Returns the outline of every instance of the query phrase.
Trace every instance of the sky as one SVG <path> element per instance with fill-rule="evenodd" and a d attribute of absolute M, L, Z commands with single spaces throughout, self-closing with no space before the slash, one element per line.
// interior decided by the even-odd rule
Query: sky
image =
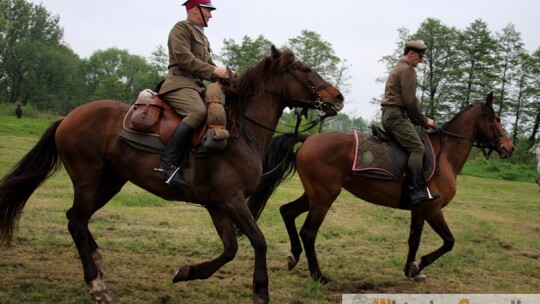
<path fill-rule="evenodd" d="M 370 104 L 370 100 L 383 94 L 384 84 L 376 83 L 376 78 L 386 77 L 386 68 L 379 60 L 384 56 L 392 54 L 396 46 L 399 28 L 406 28 L 413 34 L 427 18 L 436 18 L 443 24 L 463 31 L 478 18 L 486 22 L 490 31 L 494 33 L 499 32 L 511 23 L 520 34 L 527 50 L 532 52 L 540 48 L 540 17 L 540 0 L 525 0 L 503 1 L 499 0 L 405 1 L 386 0 L 370 1 L 274 0 L 270 1 L 242 0 L 211 0 L 217 8 L 205 32 L 211 43 L 213 51 L 217 54 L 221 52 L 224 39 L 231 39 L 240 44 L 243 37 L 247 36 L 254 39 L 261 35 L 279 47 L 285 46 L 288 39 L 299 36 L 303 30 L 314 31 L 330 44 L 339 58 L 345 59 L 350 66 L 350 92 L 345 95 L 346 101 L 344 112 L 350 116 L 361 117 L 370 121 L 379 119 L 379 106 Z M 59 24 L 64 30 L 64 42 L 82 58 L 88 58 L 93 52 L 114 47 L 148 58 L 161 44 L 166 50 L 168 32 L 176 22 L 186 18 L 185 8 L 180 5 L 186 0 L 30 0 L 33 4 L 41 4 L 53 15 L 60 16 Z"/>

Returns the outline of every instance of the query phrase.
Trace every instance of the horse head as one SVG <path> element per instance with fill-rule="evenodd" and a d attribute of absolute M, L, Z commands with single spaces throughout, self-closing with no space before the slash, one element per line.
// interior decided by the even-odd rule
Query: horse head
<path fill-rule="evenodd" d="M 481 125 L 479 125 L 477 134 L 475 136 L 478 147 L 489 150 L 488 155 L 494 150 L 497 152 L 502 159 L 510 157 L 514 150 L 514 146 L 501 124 L 500 117 L 495 112 L 493 108 L 493 91 L 486 96 L 485 103 L 481 103 L 483 115 L 484 119 L 480 119 L 476 122 Z"/>
<path fill-rule="evenodd" d="M 279 76 L 284 83 L 279 90 L 269 91 L 267 92 L 284 97 L 288 100 L 288 107 L 307 107 L 316 109 L 325 113 L 326 116 L 332 116 L 337 114 L 344 106 L 344 98 L 340 91 L 325 80 L 315 71 L 300 61 L 289 51 L 281 51 L 272 45 L 271 48 L 271 56 L 274 62 L 277 62 L 277 67 L 281 72 Z"/>

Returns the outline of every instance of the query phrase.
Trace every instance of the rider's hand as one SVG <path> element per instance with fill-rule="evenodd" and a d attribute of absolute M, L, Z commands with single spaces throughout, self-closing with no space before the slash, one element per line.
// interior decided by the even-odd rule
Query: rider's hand
<path fill-rule="evenodd" d="M 229 77 L 229 74 L 227 68 L 225 67 L 215 67 L 213 72 L 213 76 L 217 78 L 226 79 L 230 78 Z"/>
<path fill-rule="evenodd" d="M 428 119 L 426 127 L 428 128 L 431 127 L 431 128 L 435 128 L 435 121 L 433 119 L 429 118 Z"/>

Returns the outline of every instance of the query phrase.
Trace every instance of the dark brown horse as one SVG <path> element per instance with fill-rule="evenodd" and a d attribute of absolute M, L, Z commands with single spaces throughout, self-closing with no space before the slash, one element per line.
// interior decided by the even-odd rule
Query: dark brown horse
<path fill-rule="evenodd" d="M 301 107 L 316 108 L 328 115 L 334 115 L 343 107 L 343 97 L 337 89 L 330 85 L 315 72 L 299 61 L 289 52 L 282 52 L 272 47 L 272 53 L 253 67 L 249 68 L 233 85 L 227 95 L 229 129 L 232 135 L 227 147 L 221 154 L 194 161 L 193 188 L 189 191 L 169 186 L 154 174 L 154 168 L 158 166 L 160 155 L 142 152 L 133 148 L 119 138 L 123 119 L 130 106 L 122 102 L 106 100 L 92 102 L 79 107 L 49 127 L 35 147 L 0 181 L 0 244 L 9 244 L 25 204 L 35 189 L 63 164 L 72 181 L 74 189 L 73 206 L 67 211 L 68 227 L 80 256 L 86 281 L 95 300 L 110 301 L 111 297 L 102 279 L 102 256 L 88 226 L 90 217 L 120 191 L 125 183 L 129 181 L 167 200 L 190 201 L 206 206 L 224 246 L 223 252 L 213 260 L 181 267 L 174 278 L 175 282 L 208 278 L 226 263 L 234 259 L 238 246 L 234 231 L 235 226 L 246 235 L 254 249 L 255 259 L 253 282 L 253 303 L 265 303 L 269 302 L 266 256 L 267 245 L 264 236 L 252 217 L 245 201 L 255 190 L 262 171 L 262 157 L 270 142 L 275 128 L 285 107 Z"/>
<path fill-rule="evenodd" d="M 359 198 L 372 203 L 393 208 L 400 208 L 402 188 L 402 183 L 398 181 L 375 179 L 355 174 L 352 169 L 355 156 L 355 135 L 339 132 L 333 132 L 309 136 L 284 135 L 275 138 L 270 146 L 264 161 L 264 168 L 272 173 L 264 176 L 258 189 L 248 202 L 255 218 L 258 218 L 271 194 L 282 181 L 297 170 L 304 189 L 302 196 L 290 203 L 283 205 L 280 209 L 291 243 L 291 256 L 289 256 L 289 269 L 295 267 L 302 251 L 302 245 L 295 224 L 295 219 L 304 212 L 309 212 L 299 233 L 305 250 L 311 275 L 315 279 L 324 282 L 328 281 L 320 270 L 315 250 L 315 240 L 319 229 L 329 209 L 343 188 Z M 431 190 L 440 194 L 439 198 L 431 202 L 423 202 L 413 207 L 401 207 L 411 211 L 411 220 L 409 240 L 409 250 L 404 270 L 407 277 L 423 278 L 420 274 L 421 270 L 452 249 L 454 243 L 454 239 L 443 216 L 442 208 L 448 204 L 456 193 L 456 177 L 464 165 L 472 147 L 476 146 L 497 151 L 502 159 L 511 156 L 514 147 L 502 128 L 499 120 L 492 107 L 492 94 L 483 102 L 469 106 L 436 131 L 428 135 L 438 158 L 438 173 L 427 183 Z M 443 245 L 436 250 L 422 257 L 418 265 L 415 260 L 423 228 L 424 222 L 428 223 L 443 240 Z M 298 142 L 304 142 L 294 154 L 293 148 Z"/>

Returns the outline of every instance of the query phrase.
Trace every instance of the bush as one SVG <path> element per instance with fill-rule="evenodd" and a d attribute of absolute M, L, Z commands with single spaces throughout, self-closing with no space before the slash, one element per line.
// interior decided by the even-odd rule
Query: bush
<path fill-rule="evenodd" d="M 16 104 L 8 103 L 0 103 L 0 115 L 9 116 L 15 116 Z M 22 116 L 22 118 L 29 117 L 35 118 L 39 116 L 39 111 L 32 105 L 29 104 L 21 107 L 23 111 Z"/>
<path fill-rule="evenodd" d="M 488 160 L 482 154 L 471 157 L 467 162 L 459 174 L 483 178 L 500 179 L 511 181 L 534 182 L 536 177 L 536 164 L 533 163 L 529 164 L 518 164 L 512 163 L 507 159 L 503 160 L 494 158 L 495 156 Z"/>

